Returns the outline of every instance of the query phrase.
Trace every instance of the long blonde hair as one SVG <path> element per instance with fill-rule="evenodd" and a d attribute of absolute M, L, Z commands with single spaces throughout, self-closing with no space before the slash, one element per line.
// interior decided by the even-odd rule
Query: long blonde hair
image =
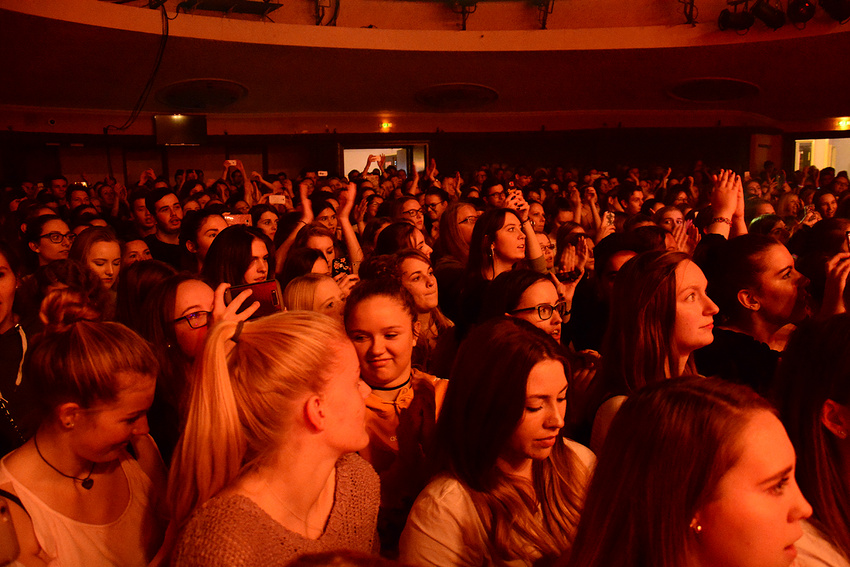
<path fill-rule="evenodd" d="M 283 294 L 284 304 L 288 310 L 300 310 L 313 311 L 315 308 L 315 296 L 316 290 L 321 282 L 325 280 L 334 281 L 331 277 L 324 274 L 309 273 L 296 278 L 287 284 Z"/>
<path fill-rule="evenodd" d="M 210 331 L 202 359 L 196 364 L 185 428 L 176 448 L 169 477 L 168 494 L 174 526 L 179 530 L 193 511 L 248 470 L 268 459 L 287 433 L 286 424 L 291 417 L 295 402 L 303 395 L 323 390 L 328 374 L 327 353 L 348 340 L 340 324 L 320 313 L 299 311 L 282 313 L 243 323 L 221 322 Z"/>

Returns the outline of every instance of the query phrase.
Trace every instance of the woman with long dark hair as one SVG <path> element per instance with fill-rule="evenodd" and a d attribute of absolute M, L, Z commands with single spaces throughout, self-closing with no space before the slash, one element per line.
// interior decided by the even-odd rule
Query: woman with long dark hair
<path fill-rule="evenodd" d="M 437 427 L 438 468 L 440 472 L 417 498 L 401 539 L 401 560 L 414 565 L 530 565 L 558 557 L 571 548 L 593 457 L 587 449 L 560 436 L 565 420 L 568 366 L 556 343 L 542 331 L 519 319 L 504 317 L 486 322 L 472 331 L 459 350 Z"/>

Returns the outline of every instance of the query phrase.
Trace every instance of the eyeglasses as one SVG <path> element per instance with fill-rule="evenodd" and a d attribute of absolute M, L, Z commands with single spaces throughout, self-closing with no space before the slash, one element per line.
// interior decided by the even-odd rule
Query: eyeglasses
<path fill-rule="evenodd" d="M 466 217 L 458 222 L 458 224 L 475 224 L 479 216 L 474 215 Z"/>
<path fill-rule="evenodd" d="M 488 194 L 488 197 L 492 198 L 505 197 L 507 196 L 507 192 L 504 190 L 500 191 L 498 191 L 492 192 Z"/>
<path fill-rule="evenodd" d="M 441 201 L 437 203 L 425 204 L 427 205 L 424 206 L 430 210 L 436 210 L 439 205 L 445 202 L 446 201 Z"/>
<path fill-rule="evenodd" d="M 554 305 L 548 304 L 542 304 L 532 307 L 516 309 L 511 312 L 512 314 L 536 310 L 540 319 L 544 321 L 550 319 L 556 310 L 563 318 L 569 311 L 567 308 L 566 302 L 560 301 Z"/>
<path fill-rule="evenodd" d="M 72 243 L 76 237 L 76 234 L 72 232 L 69 232 L 65 234 L 58 232 L 51 232 L 40 236 L 40 238 L 48 238 L 52 243 L 57 244 L 62 243 L 66 238 L 70 244 Z"/>
<path fill-rule="evenodd" d="M 206 326 L 208 324 L 211 313 L 210 311 L 197 311 L 176 319 L 172 322 L 175 324 L 183 320 L 187 322 L 191 328 L 196 329 Z"/>
<path fill-rule="evenodd" d="M 543 245 L 541 246 L 542 250 L 547 251 L 553 251 L 556 249 L 556 245 L 552 244 L 547 244 L 549 245 Z"/>
<path fill-rule="evenodd" d="M 423 215 L 423 209 L 419 208 L 420 209 L 413 209 L 406 211 L 405 210 L 402 214 L 410 218 L 415 218 L 424 216 Z"/>

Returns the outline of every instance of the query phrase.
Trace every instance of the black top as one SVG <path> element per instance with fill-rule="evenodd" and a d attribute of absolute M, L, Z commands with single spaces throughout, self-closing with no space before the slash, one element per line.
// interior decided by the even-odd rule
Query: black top
<path fill-rule="evenodd" d="M 765 344 L 748 335 L 730 330 L 715 328 L 713 343 L 694 352 L 694 358 L 698 372 L 705 376 L 716 376 L 731 382 L 748 385 L 764 397 L 768 393 L 781 354 Z"/>
<path fill-rule="evenodd" d="M 147 244 L 154 259 L 167 263 L 179 271 L 181 268 L 181 246 L 166 243 L 158 239 L 154 233 L 144 238 L 144 240 Z"/>

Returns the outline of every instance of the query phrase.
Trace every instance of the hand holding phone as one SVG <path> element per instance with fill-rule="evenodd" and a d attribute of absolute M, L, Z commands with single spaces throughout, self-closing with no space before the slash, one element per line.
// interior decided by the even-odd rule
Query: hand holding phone
<path fill-rule="evenodd" d="M 282 299 L 282 294 L 279 283 L 275 279 L 261 282 L 236 286 L 231 286 L 224 291 L 224 304 L 227 305 L 238 299 L 241 294 L 246 291 L 250 291 L 250 295 L 243 298 L 241 305 L 237 307 L 235 314 L 240 314 L 248 309 L 255 301 L 259 304 L 255 311 L 248 318 L 249 320 L 276 313 L 284 310 Z M 248 305 L 244 304 L 248 302 L 253 302 Z"/>

